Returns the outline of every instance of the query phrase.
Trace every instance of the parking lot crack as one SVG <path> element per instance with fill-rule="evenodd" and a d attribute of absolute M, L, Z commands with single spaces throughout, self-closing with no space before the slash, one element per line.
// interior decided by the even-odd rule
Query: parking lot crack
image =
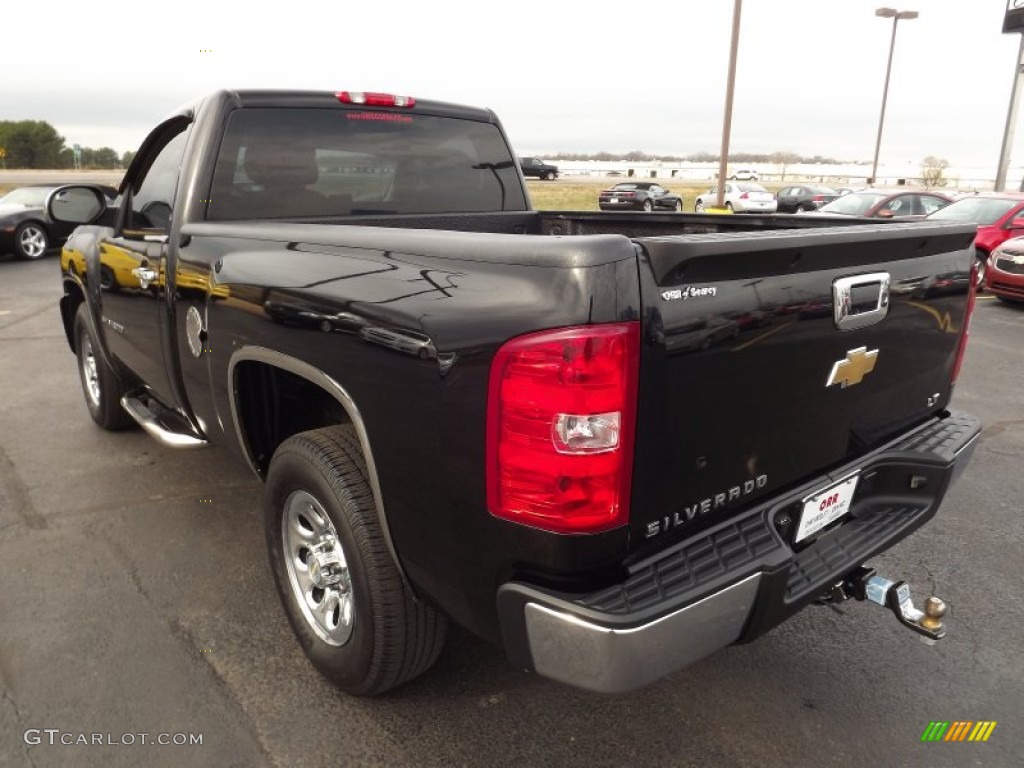
<path fill-rule="evenodd" d="M 279 765 L 262 736 L 255 720 L 251 717 L 242 700 L 208 657 L 201 656 L 205 665 L 213 677 L 226 698 L 237 708 L 252 738 L 268 765 Z M 137 566 L 130 554 L 121 544 L 108 538 L 101 540 L 112 549 L 118 561 L 124 564 L 126 574 L 130 583 L 147 604 L 156 609 L 157 605 L 144 586 Z M 187 653 L 192 654 L 199 648 L 199 644 L 187 627 L 183 625 L 177 616 L 172 616 L 166 620 L 166 625 L 172 637 L 183 646 Z"/>
<path fill-rule="evenodd" d="M 175 493 L 150 495 L 131 502 L 120 504 L 100 503 L 73 509 L 51 516 L 51 521 L 60 521 L 96 515 L 107 517 L 123 512 L 139 510 L 150 505 L 185 500 L 192 500 L 206 492 L 205 488 L 197 487 L 183 490 Z M 245 484 L 220 486 L 218 490 L 224 494 L 251 491 L 254 486 L 253 482 Z"/>
<path fill-rule="evenodd" d="M 23 727 L 25 725 L 25 721 L 16 701 L 10 691 L 10 685 L 1 665 L 0 666 L 0 698 L 4 702 L 8 703 L 14 713 L 15 718 L 19 725 Z M 34 767 L 36 764 L 23 739 L 20 739 L 21 743 L 21 751 L 29 765 Z"/>
<path fill-rule="evenodd" d="M 26 342 L 57 341 L 64 340 L 67 338 L 60 334 L 55 334 L 53 335 L 33 336 L 11 337 L 0 337 L 0 343 L 11 342 Z"/>
<path fill-rule="evenodd" d="M 981 442 L 986 442 L 1009 430 L 1012 431 L 1013 429 L 1024 425 L 1024 419 L 1008 420 L 998 421 L 985 425 L 981 433 Z"/>
<path fill-rule="evenodd" d="M 28 528 L 35 530 L 41 530 L 47 527 L 46 519 L 36 511 L 32 502 L 29 490 L 19 474 L 14 464 L 0 445 L 0 484 L 8 495 L 15 514 Z"/>
<path fill-rule="evenodd" d="M 11 321 L 0 325 L 0 332 L 23 322 L 24 322 L 53 309 L 53 304 L 47 303 L 22 315 Z"/>

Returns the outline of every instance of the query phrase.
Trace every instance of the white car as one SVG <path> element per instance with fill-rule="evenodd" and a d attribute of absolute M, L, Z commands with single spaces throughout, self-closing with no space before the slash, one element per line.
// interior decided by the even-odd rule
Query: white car
<path fill-rule="evenodd" d="M 728 178 L 732 180 L 745 181 L 759 181 L 759 174 L 754 170 L 750 169 L 737 169 Z"/>
<path fill-rule="evenodd" d="M 777 209 L 777 199 L 760 184 L 747 182 L 739 183 L 727 182 L 724 186 L 724 207 L 736 213 L 746 212 L 755 213 L 774 213 Z M 695 211 L 699 213 L 710 207 L 714 207 L 717 203 L 717 187 L 714 187 L 696 198 L 695 205 Z"/>

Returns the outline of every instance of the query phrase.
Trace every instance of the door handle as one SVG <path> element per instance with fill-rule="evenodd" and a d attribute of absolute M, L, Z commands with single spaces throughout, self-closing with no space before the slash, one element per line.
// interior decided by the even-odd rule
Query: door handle
<path fill-rule="evenodd" d="M 158 276 L 158 271 L 149 267 L 141 266 L 143 267 L 137 267 L 131 270 L 131 274 L 139 280 L 140 287 L 144 289 L 148 287 L 149 284 L 156 281 Z"/>

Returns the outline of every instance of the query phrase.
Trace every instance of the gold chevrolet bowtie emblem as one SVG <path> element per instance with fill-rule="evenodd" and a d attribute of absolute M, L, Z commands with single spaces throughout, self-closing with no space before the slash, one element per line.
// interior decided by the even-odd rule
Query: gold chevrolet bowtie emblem
<path fill-rule="evenodd" d="M 845 359 L 834 363 L 826 385 L 828 387 L 838 383 L 844 388 L 858 384 L 862 381 L 864 377 L 874 369 L 878 354 L 878 350 L 868 351 L 866 347 L 861 347 L 847 352 Z"/>

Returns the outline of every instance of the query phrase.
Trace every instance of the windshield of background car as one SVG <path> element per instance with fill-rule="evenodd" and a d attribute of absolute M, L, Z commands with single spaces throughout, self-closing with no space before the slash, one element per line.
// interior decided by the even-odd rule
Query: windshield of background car
<path fill-rule="evenodd" d="M 744 192 L 764 192 L 768 191 L 761 185 L 756 183 L 742 183 L 736 185 L 738 189 Z"/>
<path fill-rule="evenodd" d="M 825 213 L 833 213 L 847 215 L 865 215 L 877 204 L 886 198 L 886 194 L 860 193 L 850 193 L 822 206 L 819 211 Z"/>
<path fill-rule="evenodd" d="M 1021 200 L 1011 200 L 991 198 L 964 198 L 950 204 L 931 214 L 929 219 L 937 219 L 972 222 L 982 226 L 989 226 L 994 224 L 1012 209 L 1021 204 Z"/>
<path fill-rule="evenodd" d="M 51 187 L 26 187 L 13 190 L 0 198 L 0 205 L 19 205 L 27 207 L 42 207 L 48 194 L 55 188 Z"/>
<path fill-rule="evenodd" d="M 231 113 L 218 155 L 207 217 L 216 220 L 264 218 L 528 210 L 515 159 L 496 125 L 463 119 L 390 111 L 336 109 L 244 108 Z"/>

